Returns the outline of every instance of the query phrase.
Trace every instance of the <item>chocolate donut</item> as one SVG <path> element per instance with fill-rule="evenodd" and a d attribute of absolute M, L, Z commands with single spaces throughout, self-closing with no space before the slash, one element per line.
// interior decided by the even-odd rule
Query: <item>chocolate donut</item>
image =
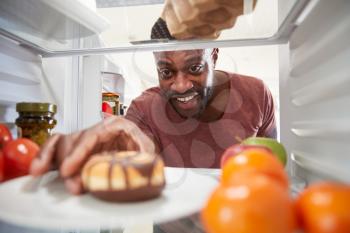
<path fill-rule="evenodd" d="M 164 163 L 160 157 L 152 154 L 132 151 L 124 151 L 122 152 L 107 152 L 93 156 L 84 166 L 81 175 L 84 189 L 96 197 L 103 200 L 114 202 L 130 202 L 148 200 L 156 197 L 160 195 L 165 186 L 164 167 Z"/>

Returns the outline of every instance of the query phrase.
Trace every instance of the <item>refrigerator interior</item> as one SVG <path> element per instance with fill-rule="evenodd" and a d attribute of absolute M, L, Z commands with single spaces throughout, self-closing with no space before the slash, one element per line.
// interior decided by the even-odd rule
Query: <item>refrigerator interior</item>
<path fill-rule="evenodd" d="M 238 23 L 238 32 L 227 30 L 218 41 L 206 41 L 197 45 L 204 47 L 221 47 L 219 68 L 263 78 L 273 92 L 280 112 L 280 139 L 289 152 L 288 168 L 291 174 L 309 183 L 319 179 L 332 179 L 350 182 L 350 148 L 347 144 L 350 140 L 350 84 L 349 69 L 350 51 L 347 40 L 350 36 L 350 2 L 346 0 L 319 0 L 307 1 L 302 12 L 293 24 L 291 37 L 286 41 L 282 34 L 276 39 L 268 40 L 269 36 L 276 32 L 295 2 L 304 1 L 259 1 L 256 13 L 275 11 L 267 21 L 270 26 L 261 31 L 257 20 L 250 14 L 241 19 L 243 23 L 252 24 L 248 31 L 242 32 Z M 5 3 L 29 16 L 35 15 L 35 9 L 27 10 L 17 1 L 2 1 L 1 22 L 0 55 L 0 121 L 7 123 L 14 129 L 13 122 L 17 115 L 15 111 L 15 103 L 21 101 L 45 101 L 57 104 L 59 110 L 56 117 L 59 122 L 54 131 L 67 133 L 88 127 L 101 120 L 101 93 L 104 88 L 115 88 L 122 96 L 122 100 L 126 105 L 144 89 L 157 84 L 154 65 L 152 68 L 152 50 L 166 48 L 186 48 L 195 44 L 188 42 L 150 44 L 144 43 L 138 44 L 134 41 L 149 40 L 149 30 L 158 15 L 146 17 L 145 25 L 140 25 L 140 20 L 130 17 L 140 12 L 139 6 L 115 7 L 118 12 L 114 15 L 110 12 L 111 8 L 99 8 L 95 11 L 87 10 L 78 17 L 72 17 L 72 12 L 62 17 L 62 9 L 55 9 L 46 1 L 26 1 L 26 4 L 37 4 L 36 9 L 48 9 L 56 14 L 53 20 L 58 26 L 60 34 L 50 32 L 51 25 L 40 28 L 35 25 L 35 16 L 30 27 L 18 17 L 19 13 L 12 15 L 6 15 L 7 10 Z M 118 77 L 118 81 L 103 81 L 103 73 Z M 104 22 L 103 26 L 88 25 L 92 18 Z M 116 28 L 109 30 L 104 30 L 109 19 Z M 160 10 L 159 1 L 145 6 Z M 114 36 L 116 32 L 120 33 L 120 37 Z M 87 48 L 93 48 L 96 50 L 83 50 Z M 141 31 L 134 30 L 137 26 Z"/>
<path fill-rule="evenodd" d="M 76 110 L 75 108 L 77 99 L 75 98 L 76 86 L 76 81 L 74 72 L 78 72 L 75 59 L 70 57 L 47 59 L 42 59 L 38 55 L 18 46 L 14 46 L 12 42 L 0 37 L 0 57 L 1 61 L 0 66 L 0 84 L 1 88 L 0 97 L 0 121 L 6 123 L 15 131 L 14 122 L 18 115 L 15 109 L 16 102 L 49 102 L 57 104 L 59 111 L 55 117 L 59 122 L 55 129 L 59 131 L 70 131 L 70 121 L 74 121 Z"/>
<path fill-rule="evenodd" d="M 308 183 L 328 179 L 350 183 L 350 71 L 350 49 L 348 41 L 350 37 L 350 1 L 346 0 L 276 1 L 260 0 L 255 15 L 249 14 L 241 18 L 236 29 L 228 30 L 216 41 L 163 43 L 153 44 L 148 42 L 150 28 L 161 10 L 163 1 L 133 1 L 135 5 L 125 6 L 126 1 L 108 1 L 98 0 L 88 7 L 81 1 L 25 0 L 3 0 L 0 5 L 0 122 L 5 123 L 16 133 L 14 122 L 17 116 L 15 104 L 22 101 L 35 102 L 49 102 L 57 104 L 58 112 L 55 117 L 58 121 L 55 132 L 70 133 L 90 126 L 102 120 L 101 107 L 103 91 L 114 91 L 121 94 L 121 100 L 127 107 L 134 98 L 147 88 L 158 84 L 152 51 L 164 48 L 187 48 L 195 46 L 206 48 L 219 47 L 220 51 L 217 69 L 221 69 L 253 76 L 263 79 L 273 93 L 277 105 L 277 115 L 279 119 L 279 138 L 286 147 L 289 155 L 287 169 L 294 182 L 302 188 Z M 280 27 L 294 3 L 306 2 L 301 13 L 286 31 L 290 30 L 292 35 L 279 33 Z M 138 16 L 145 13 L 145 20 L 141 24 Z M 257 20 L 265 16 L 270 12 L 265 20 Z"/>

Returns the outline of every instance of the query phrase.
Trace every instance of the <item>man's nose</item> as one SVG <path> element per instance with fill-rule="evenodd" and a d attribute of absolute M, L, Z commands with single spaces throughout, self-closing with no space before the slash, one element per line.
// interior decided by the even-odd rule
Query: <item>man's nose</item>
<path fill-rule="evenodd" d="M 192 81 L 181 72 L 179 72 L 176 76 L 174 81 L 171 86 L 171 90 L 176 92 L 179 93 L 185 93 L 185 92 L 193 87 L 193 85 Z"/>

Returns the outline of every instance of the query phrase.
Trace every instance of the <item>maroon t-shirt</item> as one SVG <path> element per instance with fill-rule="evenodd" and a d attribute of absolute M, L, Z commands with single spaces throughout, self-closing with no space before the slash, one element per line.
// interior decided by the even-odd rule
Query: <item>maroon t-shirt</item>
<path fill-rule="evenodd" d="M 237 143 L 241 140 L 251 136 L 271 136 L 276 129 L 275 126 L 274 107 L 272 95 L 268 89 L 261 80 L 251 77 L 228 73 L 230 80 L 230 96 L 224 114 L 220 119 L 213 122 L 201 122 L 194 118 L 183 119 L 166 100 L 162 95 L 159 87 L 151 88 L 143 92 L 140 96 L 133 100 L 127 112 L 126 118 L 136 123 L 158 146 L 165 162 L 166 166 L 177 167 L 206 168 L 219 168 L 221 156 L 226 148 Z"/>

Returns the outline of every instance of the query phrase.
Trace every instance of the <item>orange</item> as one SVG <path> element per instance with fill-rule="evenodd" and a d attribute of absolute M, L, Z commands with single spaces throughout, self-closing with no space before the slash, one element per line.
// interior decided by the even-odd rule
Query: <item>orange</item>
<path fill-rule="evenodd" d="M 350 233 L 350 186 L 342 184 L 327 182 L 323 182 L 321 183 L 315 184 L 304 190 L 298 198 L 296 202 L 297 212 L 302 225 L 307 233 Z"/>
<path fill-rule="evenodd" d="M 221 185 L 213 192 L 206 205 L 201 212 L 201 218 L 204 226 L 208 233 L 292 233 L 295 228 L 296 224 L 293 204 L 289 197 L 288 192 L 279 183 L 265 175 L 256 173 L 249 173 L 236 180 L 235 184 L 225 186 Z"/>
<path fill-rule="evenodd" d="M 255 148 L 253 149 L 248 149 L 228 159 L 224 166 L 222 170 L 222 174 L 221 181 L 223 185 L 228 185 L 234 177 L 235 175 L 243 173 L 261 173 L 266 175 L 274 179 L 280 183 L 285 189 L 288 189 L 288 177 L 282 165 L 278 159 L 270 152 L 263 149 Z"/>

